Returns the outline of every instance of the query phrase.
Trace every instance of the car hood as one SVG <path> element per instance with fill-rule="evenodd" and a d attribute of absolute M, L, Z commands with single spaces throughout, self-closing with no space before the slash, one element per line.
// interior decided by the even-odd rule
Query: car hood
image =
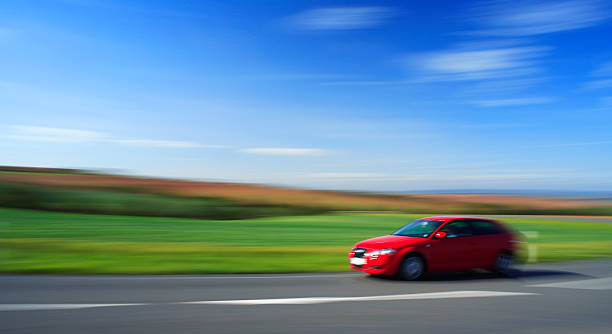
<path fill-rule="evenodd" d="M 412 237 L 391 235 L 387 235 L 366 240 L 360 242 L 355 245 L 356 247 L 380 249 L 385 248 L 391 248 L 396 249 L 412 245 L 415 245 L 426 241 L 426 238 Z"/>

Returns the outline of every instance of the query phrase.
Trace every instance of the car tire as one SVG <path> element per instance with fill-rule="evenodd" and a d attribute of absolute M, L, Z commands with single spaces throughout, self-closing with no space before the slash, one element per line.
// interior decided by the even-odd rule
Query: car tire
<path fill-rule="evenodd" d="M 400 279 L 407 280 L 416 280 L 422 277 L 425 272 L 425 262 L 423 258 L 417 255 L 409 255 L 405 258 L 404 258 L 400 266 L 398 275 Z"/>
<path fill-rule="evenodd" d="M 495 260 L 493 271 L 494 271 L 503 275 L 511 275 L 514 271 L 514 257 L 512 253 L 508 252 L 503 252 L 498 254 Z"/>

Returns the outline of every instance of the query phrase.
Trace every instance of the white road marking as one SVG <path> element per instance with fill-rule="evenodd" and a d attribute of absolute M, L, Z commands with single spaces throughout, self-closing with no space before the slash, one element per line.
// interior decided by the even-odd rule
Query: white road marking
<path fill-rule="evenodd" d="M 293 298 L 267 299 L 237 300 L 204 301 L 184 302 L 179 304 L 215 304 L 238 305 L 268 305 L 291 304 L 313 304 L 337 302 L 362 301 L 378 301 L 401 300 L 436 299 L 453 298 L 464 298 L 487 297 L 510 296 L 540 295 L 536 293 L 508 292 L 488 291 L 451 291 L 449 292 L 421 293 L 415 294 L 386 295 L 378 296 L 348 297 L 315 297 Z"/>
<path fill-rule="evenodd" d="M 562 288 L 579 289 L 602 290 L 612 290 L 612 276 L 607 278 L 592 279 L 564 282 L 550 283 L 530 285 L 527 287 L 547 287 Z"/>
<path fill-rule="evenodd" d="M 0 304 L 0 311 L 21 311 L 44 310 L 58 310 L 79 309 L 105 307 L 127 306 L 148 305 L 150 304 L 138 303 L 124 303 L 120 304 Z"/>

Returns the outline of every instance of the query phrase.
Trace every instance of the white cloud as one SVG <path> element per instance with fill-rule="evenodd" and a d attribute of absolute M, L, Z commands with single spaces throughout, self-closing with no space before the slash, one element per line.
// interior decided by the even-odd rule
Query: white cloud
<path fill-rule="evenodd" d="M 595 89 L 599 89 L 612 87 L 612 79 L 604 79 L 602 80 L 595 80 L 584 83 L 583 88 L 588 90 Z"/>
<path fill-rule="evenodd" d="M 320 8 L 307 10 L 287 18 L 288 22 L 293 26 L 301 29 L 310 30 L 340 30 L 359 29 L 366 28 L 382 24 L 386 18 L 390 16 L 392 12 L 388 7 L 333 7 L 331 8 Z"/>
<path fill-rule="evenodd" d="M 104 139 L 105 135 L 104 133 L 93 131 L 62 128 L 17 125 L 9 126 L 9 131 L 7 135 L 9 138 L 21 140 L 29 140 L 49 142 L 86 142 Z"/>
<path fill-rule="evenodd" d="M 475 34 L 505 36 L 522 36 L 543 34 L 584 28 L 596 25 L 609 18 L 610 13 L 604 1 L 588 0 L 550 1 L 540 2 L 512 0 L 514 1 L 496 1 L 479 8 L 474 18 L 490 28 L 474 32 Z"/>
<path fill-rule="evenodd" d="M 534 97 L 530 98 L 519 98 L 505 99 L 483 100 L 472 101 L 468 103 L 484 107 L 496 107 L 511 106 L 522 105 L 543 104 L 553 102 L 555 99 L 548 97 Z"/>
<path fill-rule="evenodd" d="M 201 144 L 196 142 L 188 141 L 162 140 L 148 139 L 113 139 L 112 142 L 120 144 L 135 146 L 149 147 L 166 148 L 223 148 L 223 146 Z"/>
<path fill-rule="evenodd" d="M 75 129 L 49 127 L 17 125 L 9 125 L 6 137 L 18 140 L 27 140 L 49 142 L 69 143 L 98 142 L 110 143 L 135 146 L 165 148 L 224 148 L 224 146 L 214 145 L 208 145 L 190 141 L 163 140 L 149 139 L 117 139 L 108 134 L 95 131 Z"/>
<path fill-rule="evenodd" d="M 612 76 L 612 61 L 610 61 L 603 64 L 597 69 L 595 70 L 593 74 L 597 76 Z"/>
<path fill-rule="evenodd" d="M 445 51 L 426 53 L 413 58 L 412 64 L 419 69 L 425 72 L 425 78 L 431 80 L 449 81 L 460 80 L 478 80 L 524 76 L 539 71 L 535 64 L 535 59 L 541 56 L 548 49 L 543 47 L 506 47 L 504 48 L 474 49 L 454 49 Z"/>
<path fill-rule="evenodd" d="M 604 109 L 608 109 L 612 108 L 612 96 L 601 97 L 600 100 L 601 104 Z"/>
<path fill-rule="evenodd" d="M 499 129 L 510 128 L 529 127 L 533 125 L 526 123 L 507 122 L 509 123 L 450 123 L 448 124 L 440 123 L 438 127 L 442 128 L 459 129 Z"/>
<path fill-rule="evenodd" d="M 248 75 L 237 77 L 241 79 L 252 80 L 257 80 L 259 81 L 264 80 L 283 81 L 316 80 L 333 80 L 346 77 L 346 75 L 337 74 L 331 73 L 301 73 L 297 72 L 293 73 L 288 72 L 284 73 L 280 72 L 281 73 L 268 73 Z"/>
<path fill-rule="evenodd" d="M 297 156 L 310 156 L 325 155 L 330 153 L 330 151 L 322 149 L 308 148 L 250 148 L 239 150 L 242 152 L 251 154 L 268 155 L 274 155 Z"/>
<path fill-rule="evenodd" d="M 479 97 L 484 95 L 488 96 L 502 94 L 515 94 L 522 91 L 525 91 L 530 88 L 545 81 L 545 78 L 510 78 L 512 79 L 491 80 L 484 82 L 478 82 L 468 86 L 459 89 L 459 95 L 467 97 Z"/>
<path fill-rule="evenodd" d="M 343 172 L 345 173 L 316 173 L 308 174 L 307 177 L 317 178 L 332 179 L 369 179 L 376 178 L 374 179 L 382 178 L 386 178 L 389 176 L 385 174 L 375 173 L 355 173 L 347 172 L 349 173 Z"/>
<path fill-rule="evenodd" d="M 343 80 L 341 81 L 336 81 L 322 82 L 321 85 L 326 86 L 396 86 L 407 85 L 421 83 L 423 82 L 419 80 Z"/>
<path fill-rule="evenodd" d="M 582 86 L 583 89 L 591 90 L 595 89 L 599 89 L 608 88 L 612 87 L 612 61 L 601 64 L 595 71 L 591 74 L 596 77 L 600 77 L 599 79 L 585 82 Z"/>
<path fill-rule="evenodd" d="M 603 145 L 607 145 L 612 144 L 612 140 L 608 140 L 606 141 L 585 142 L 567 143 L 563 143 L 555 144 L 543 145 L 531 146 L 529 147 L 544 148 L 564 147 L 583 146 Z"/>
<path fill-rule="evenodd" d="M 136 138 L 130 139 L 118 138 L 108 134 L 96 131 L 73 129 L 36 126 L 16 125 L 9 125 L 7 133 L 3 137 L 15 140 L 23 140 L 62 143 L 80 143 L 91 142 L 108 143 L 129 146 L 158 148 L 179 149 L 195 149 L 199 148 L 218 149 L 233 149 L 230 147 L 219 145 L 212 145 L 191 141 L 150 139 L 144 138 Z M 240 152 L 252 154 L 263 155 L 294 156 L 316 156 L 327 155 L 333 152 L 324 149 L 308 148 L 296 148 L 266 147 L 264 148 L 249 148 L 237 150 Z"/>

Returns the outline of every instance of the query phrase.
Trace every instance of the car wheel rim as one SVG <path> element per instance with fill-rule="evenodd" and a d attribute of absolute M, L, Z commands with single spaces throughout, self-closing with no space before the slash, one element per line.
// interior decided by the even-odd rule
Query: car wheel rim
<path fill-rule="evenodd" d="M 423 268 L 422 262 L 419 258 L 413 257 L 405 260 L 403 268 L 403 273 L 405 278 L 409 279 L 413 279 L 418 277 L 422 274 Z"/>
<path fill-rule="evenodd" d="M 513 263 L 512 256 L 508 254 L 503 254 L 498 257 L 497 264 L 497 266 L 498 270 L 505 271 L 506 271 L 512 268 Z"/>

